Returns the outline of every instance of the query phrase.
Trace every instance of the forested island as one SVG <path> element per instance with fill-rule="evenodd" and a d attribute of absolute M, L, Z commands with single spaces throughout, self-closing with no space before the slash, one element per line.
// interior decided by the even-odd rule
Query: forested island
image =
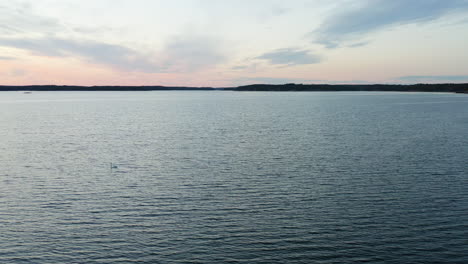
<path fill-rule="evenodd" d="M 258 84 L 233 87 L 195 87 L 173 86 L 79 86 L 57 85 L 38 85 L 16 86 L 8 86 L 6 85 L 0 86 L 0 91 L 208 91 L 212 90 L 239 91 L 299 91 L 304 92 L 309 91 L 313 92 L 336 91 L 358 91 L 415 92 L 441 92 L 464 93 L 468 93 L 468 83 L 456 84 L 446 83 L 448 84 L 413 84 L 409 85 L 391 84 L 298 84 L 291 83 L 287 84 L 276 85 L 270 84 Z"/>
<path fill-rule="evenodd" d="M 277 85 L 259 84 L 236 87 L 234 90 L 241 91 L 385 91 L 408 92 L 445 92 L 468 93 L 468 83 L 460 84 L 417 84 L 407 85 L 385 84 L 364 84 L 360 85 L 356 84 L 332 84 L 297 84 L 289 83 L 291 84 Z"/>

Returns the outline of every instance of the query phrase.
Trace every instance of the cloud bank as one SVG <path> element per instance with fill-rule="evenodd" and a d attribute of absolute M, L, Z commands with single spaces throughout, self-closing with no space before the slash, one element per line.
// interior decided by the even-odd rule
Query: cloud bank
<path fill-rule="evenodd" d="M 109 66 L 114 69 L 150 73 L 179 72 L 192 72 L 214 66 L 225 61 L 226 58 L 220 50 L 215 40 L 199 37 L 177 37 L 167 43 L 160 53 L 153 55 L 145 55 L 139 51 L 121 45 L 87 40 L 76 40 L 52 37 L 32 38 L 0 38 L 0 46 L 25 50 L 37 56 L 62 57 L 77 57 L 91 63 Z M 0 60 L 13 59 L 6 56 L 0 58 Z"/>
<path fill-rule="evenodd" d="M 335 48 L 343 45 L 344 42 L 358 40 L 369 33 L 388 28 L 400 25 L 433 21 L 451 13 L 463 11 L 468 11 L 468 0 L 366 0 L 361 2 L 351 1 L 345 2 L 342 10 L 330 16 L 314 31 L 309 34 L 313 39 L 314 42 L 324 45 L 328 48 Z"/>
<path fill-rule="evenodd" d="M 75 40 L 50 37 L 45 37 L 41 38 L 0 38 L 0 46 L 26 50 L 37 56 L 62 57 L 67 57 L 71 56 L 78 57 L 93 63 L 108 65 L 114 68 L 133 71 L 151 72 L 155 72 L 159 70 L 158 65 L 154 63 L 147 58 L 132 49 L 118 45 L 92 41 Z"/>
<path fill-rule="evenodd" d="M 226 60 L 226 54 L 221 50 L 222 46 L 221 41 L 191 32 L 183 34 L 167 39 L 159 52 L 145 51 L 99 39 L 90 39 L 90 33 L 112 30 L 106 27 L 105 29 L 99 27 L 93 28 L 70 25 L 65 25 L 56 19 L 36 14 L 30 4 L 14 2 L 7 4 L 0 4 L 0 47 L 14 48 L 27 51 L 36 56 L 61 57 L 74 57 L 89 63 L 105 66 L 119 70 L 149 73 L 186 72 L 192 72 L 217 65 Z M 0 60 L 11 60 L 15 58 L 0 54 Z"/>

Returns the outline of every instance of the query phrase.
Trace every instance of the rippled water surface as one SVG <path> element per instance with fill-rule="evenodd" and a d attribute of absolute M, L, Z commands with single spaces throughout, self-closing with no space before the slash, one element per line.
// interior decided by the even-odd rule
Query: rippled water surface
<path fill-rule="evenodd" d="M 205 92 L 35 92 L 31 94 L 0 92 L 0 263 L 358 263 L 468 263 L 468 95 L 417 93 L 297 93 Z M 111 162 L 119 167 L 111 170 Z"/>

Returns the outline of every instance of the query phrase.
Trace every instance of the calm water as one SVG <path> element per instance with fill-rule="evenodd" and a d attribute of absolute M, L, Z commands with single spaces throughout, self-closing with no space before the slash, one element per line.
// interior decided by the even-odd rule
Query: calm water
<path fill-rule="evenodd" d="M 251 93 L 250 92 L 34 92 L 0 92 L 0 263 L 358 263 L 468 263 L 468 96 L 455 94 L 393 93 Z M 110 162 L 117 164 L 117 169 L 110 169 Z"/>

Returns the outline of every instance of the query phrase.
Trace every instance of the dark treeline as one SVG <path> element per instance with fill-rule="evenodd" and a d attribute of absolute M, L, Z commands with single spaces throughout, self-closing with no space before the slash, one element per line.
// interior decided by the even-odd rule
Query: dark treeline
<path fill-rule="evenodd" d="M 155 91 L 160 90 L 164 91 L 175 90 L 214 90 L 214 88 L 208 87 L 177 87 L 155 86 L 80 86 L 58 85 L 39 85 L 17 86 L 0 86 L 0 91 Z"/>
<path fill-rule="evenodd" d="M 235 90 L 242 91 L 386 91 L 409 92 L 445 92 L 468 93 L 468 83 L 464 84 L 420 84 L 406 85 L 384 84 L 368 84 L 358 85 L 354 84 L 350 85 L 339 85 L 317 84 L 295 84 L 273 85 L 261 84 L 242 86 L 235 88 Z"/>
<path fill-rule="evenodd" d="M 185 87 L 181 86 L 176 87 L 164 86 L 71 86 L 49 85 L 12 86 L 0 86 L 0 91 L 168 91 L 172 90 L 189 91 L 212 90 L 250 91 L 386 91 L 409 92 L 443 92 L 468 93 L 468 83 L 462 84 L 420 84 L 406 85 L 384 84 L 364 84 L 360 85 L 356 84 L 345 85 L 313 84 L 294 84 L 289 84 L 278 85 L 264 84 L 258 84 L 235 87 L 225 88 L 199 87 Z"/>

